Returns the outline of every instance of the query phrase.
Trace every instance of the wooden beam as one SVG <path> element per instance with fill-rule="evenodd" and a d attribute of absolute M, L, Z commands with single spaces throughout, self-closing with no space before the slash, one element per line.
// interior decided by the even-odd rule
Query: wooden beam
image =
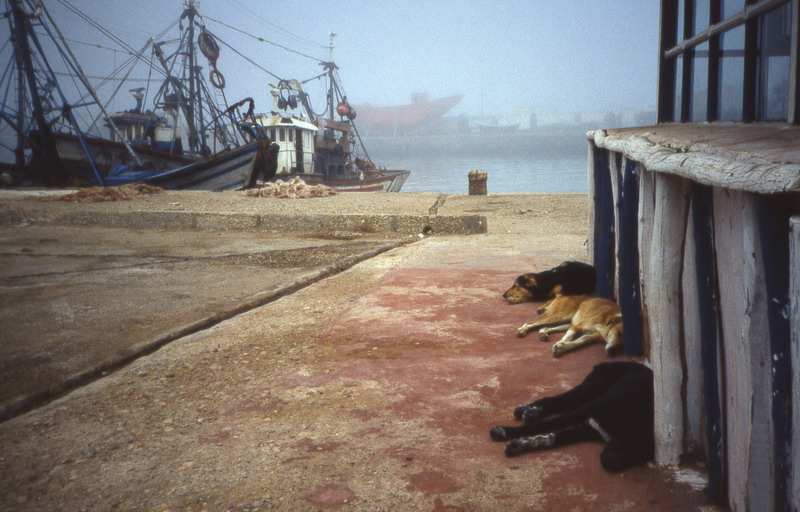
<path fill-rule="evenodd" d="M 618 208 L 620 196 L 621 178 L 622 154 L 615 152 L 609 152 L 609 172 L 610 184 L 613 200 L 613 207 L 612 211 L 613 221 L 613 231 L 615 234 L 613 242 L 614 258 L 612 285 L 612 299 L 618 302 L 619 298 L 618 292 L 619 280 L 619 271 L 620 263 L 618 242 L 619 234 L 619 219 Z"/>
<path fill-rule="evenodd" d="M 791 334 L 790 314 L 791 304 L 789 283 L 791 278 L 790 259 L 789 217 L 781 202 L 767 197 L 759 197 L 757 216 L 761 245 L 761 255 L 764 261 L 764 280 L 766 287 L 766 298 L 769 339 L 771 382 L 771 415 L 774 432 L 774 460 L 773 473 L 775 510 L 789 510 L 792 504 L 789 500 L 789 476 L 792 432 L 793 428 L 791 399 L 792 395 Z M 796 207 L 796 197 L 784 199 L 792 201 L 791 206 Z"/>
<path fill-rule="evenodd" d="M 800 268 L 800 217 L 793 217 L 790 222 L 790 268 L 794 269 L 790 278 L 790 296 L 792 300 L 790 311 L 790 322 L 793 327 L 791 337 L 791 365 L 793 369 L 792 391 L 791 395 L 792 413 L 795 423 L 800 419 L 800 328 L 796 327 L 800 325 L 800 271 L 796 270 Z M 800 504 L 800 428 L 794 428 L 792 432 L 791 474 L 791 486 L 789 491 L 790 503 Z"/>
<path fill-rule="evenodd" d="M 595 231 L 598 227 L 596 222 L 597 218 L 597 206 L 594 200 L 596 192 L 596 188 L 594 179 L 595 173 L 595 160 L 594 155 L 596 151 L 603 151 L 594 145 L 593 141 L 589 139 L 587 147 L 587 194 L 590 199 L 589 204 L 589 209 L 587 223 L 589 235 L 587 241 L 587 257 L 589 262 L 595 266 L 594 255 Z"/>
<path fill-rule="evenodd" d="M 639 165 L 634 161 L 623 159 L 622 169 L 617 206 L 617 246 L 618 290 L 617 295 L 624 321 L 624 353 L 629 356 L 643 356 L 643 336 L 642 307 L 639 277 L 638 217 L 639 205 Z"/>
<path fill-rule="evenodd" d="M 691 49 L 707 41 L 715 36 L 744 24 L 748 21 L 753 19 L 792 0 L 762 0 L 751 5 L 748 5 L 745 9 L 722 21 L 712 25 L 692 37 L 686 38 L 679 44 L 665 51 L 664 55 L 668 58 L 674 57 Z"/>
<path fill-rule="evenodd" d="M 603 130 L 595 130 L 586 134 L 592 139 L 597 147 L 622 153 L 627 157 L 642 163 L 650 171 L 673 174 L 690 179 L 701 184 L 768 194 L 790 191 L 800 191 L 800 164 L 796 163 L 759 160 L 755 157 L 749 160 L 738 158 L 734 155 L 710 151 L 704 153 L 702 145 L 687 147 L 676 147 L 657 144 L 649 140 L 647 129 L 642 129 L 641 134 L 612 135 Z"/>
<path fill-rule="evenodd" d="M 681 353 L 683 344 L 681 324 L 682 309 L 681 302 L 681 276 L 688 209 L 688 181 L 671 175 L 659 173 L 655 177 L 655 201 L 654 222 L 651 249 L 649 300 L 651 355 L 652 368 L 654 373 L 656 462 L 660 464 L 677 464 L 682 454 L 684 431 L 683 390 L 684 374 Z"/>
<path fill-rule="evenodd" d="M 767 301 L 764 285 L 765 279 L 764 260 L 761 249 L 761 235 L 757 220 L 757 196 L 753 194 L 744 194 L 745 198 L 740 202 L 742 211 L 742 245 L 744 257 L 740 290 L 738 294 L 745 299 L 745 313 L 742 319 L 742 333 L 743 345 L 749 349 L 750 369 L 750 385 L 752 392 L 750 422 L 749 456 L 747 473 L 747 502 L 766 510 L 779 510 L 774 507 L 775 499 L 773 482 L 774 478 L 773 471 L 775 456 L 773 449 L 773 425 L 771 413 L 772 397 L 771 373 L 767 369 L 771 368 L 769 343 L 764 342 L 764 333 L 768 332 Z"/>
<path fill-rule="evenodd" d="M 729 502 L 733 510 L 737 510 L 747 502 L 748 464 L 750 453 L 750 440 L 753 422 L 752 410 L 753 394 L 749 340 L 744 336 L 743 329 L 744 319 L 748 312 L 748 304 L 743 292 L 745 287 L 743 280 L 744 264 L 749 252 L 743 245 L 743 224 L 750 220 L 745 218 L 743 205 L 753 194 L 715 188 L 713 201 L 715 223 L 714 228 L 719 284 L 719 294 L 723 358 L 722 367 L 725 412 L 724 431 L 726 452 Z"/>
<path fill-rule="evenodd" d="M 688 222 L 682 274 L 683 330 L 686 341 L 684 348 L 686 364 L 686 393 L 684 407 L 686 412 L 685 453 L 706 454 L 708 444 L 705 442 L 704 389 L 702 350 L 703 335 L 701 325 L 698 283 L 697 243 L 693 220 L 696 214 L 694 205 L 695 187 L 693 186 Z M 627 344 L 627 321 L 625 339 Z"/>
<path fill-rule="evenodd" d="M 651 345 L 649 335 L 649 312 L 648 305 L 651 286 L 650 281 L 651 252 L 652 236 L 654 219 L 655 181 L 654 173 L 639 164 L 640 173 L 639 178 L 638 206 L 637 219 L 638 227 L 637 231 L 639 263 L 639 280 L 642 311 L 643 346 L 642 351 L 649 358 Z"/>
<path fill-rule="evenodd" d="M 709 500 L 714 503 L 722 503 L 725 493 L 725 449 L 723 428 L 724 423 L 720 382 L 720 350 L 721 338 L 718 277 L 714 240 L 713 189 L 707 186 L 694 184 L 692 188 L 692 223 L 694 238 L 694 256 L 700 336 L 698 340 L 700 345 L 703 382 L 703 402 L 706 418 L 707 465 L 709 478 L 708 491 Z"/>
<path fill-rule="evenodd" d="M 608 152 L 598 148 L 594 153 L 594 194 L 593 199 L 595 207 L 594 234 L 594 249 L 593 260 L 597 273 L 597 283 L 596 296 L 613 299 L 614 259 L 614 223 L 613 200 L 610 177 L 609 156 Z"/>
<path fill-rule="evenodd" d="M 791 21 L 792 25 L 791 32 L 790 69 L 789 105 L 787 122 L 791 124 L 800 124 L 800 18 L 800 0 L 793 0 L 791 15 Z"/>

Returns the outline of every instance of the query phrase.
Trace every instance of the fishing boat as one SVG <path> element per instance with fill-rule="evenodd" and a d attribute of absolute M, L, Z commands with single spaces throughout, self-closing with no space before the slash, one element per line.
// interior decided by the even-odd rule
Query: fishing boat
<path fill-rule="evenodd" d="M 17 105 L 12 109 L 3 105 L 0 115 L 18 134 L 15 168 L 25 170 L 29 181 L 48 185 L 79 184 L 117 185 L 127 183 L 149 183 L 167 188 L 213 190 L 239 188 L 254 183 L 257 175 L 274 166 L 269 160 L 271 142 L 258 131 L 240 132 L 240 126 L 254 110 L 253 101 L 249 98 L 230 106 L 214 102 L 211 86 L 221 91 L 226 81 L 216 65 L 220 50 L 217 42 L 198 19 L 199 15 L 193 0 L 189 0 L 180 18 L 181 32 L 177 44 L 151 40 L 140 53 L 150 50 L 163 78 L 152 98 L 153 110 L 144 110 L 145 87 L 131 89 L 137 104 L 132 109 L 109 114 L 66 45 L 45 7 L 37 2 L 35 11 L 27 11 L 23 2 L 8 1 L 15 54 L 23 57 L 15 60 L 19 90 L 26 89 L 27 95 L 20 93 Z M 71 56 L 70 68 L 93 101 L 75 105 L 68 101 L 33 29 L 34 24 L 44 27 L 61 56 Z M 100 111 L 88 130 L 77 121 L 75 110 L 81 107 L 94 107 Z M 200 73 L 200 52 L 206 58 L 211 71 L 207 80 Z M 89 133 L 99 125 L 104 125 L 108 133 Z M 167 44 L 176 44 L 176 50 L 165 50 Z M 16 120 L 4 112 L 18 112 Z M 45 64 L 34 70 L 33 62 Z M 58 109 L 48 105 L 64 105 Z"/>
<path fill-rule="evenodd" d="M 336 77 L 337 66 L 331 61 L 323 63 L 328 81 L 328 105 L 323 115 L 315 115 L 308 95 L 297 80 L 282 80 L 271 89 L 275 108 L 269 113 L 256 115 L 253 124 L 265 134 L 278 148 L 275 178 L 286 180 L 298 177 L 308 184 L 314 185 L 323 184 L 341 192 L 399 192 L 410 174 L 410 170 L 390 170 L 376 166 L 371 160 L 355 126 L 356 111 L 348 102 Z M 299 108 L 304 112 L 293 112 Z"/>

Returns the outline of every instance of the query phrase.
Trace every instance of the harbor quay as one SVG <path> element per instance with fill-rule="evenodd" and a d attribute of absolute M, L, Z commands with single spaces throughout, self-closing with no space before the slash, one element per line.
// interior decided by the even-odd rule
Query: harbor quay
<path fill-rule="evenodd" d="M 559 393 L 577 385 L 595 364 L 609 360 L 600 344 L 554 359 L 548 343 L 516 336 L 516 328 L 535 318 L 538 303 L 506 304 L 501 295 L 518 274 L 548 269 L 566 260 L 587 261 L 589 199 L 586 194 L 346 194 L 310 199 L 249 198 L 240 192 L 171 191 L 119 201 L 79 202 L 60 199 L 68 190 L 0 191 L 1 282 L 0 291 L 0 508 L 11 511 L 94 510 L 428 511 L 567 510 L 705 510 L 702 472 L 689 467 L 640 466 L 615 475 L 604 471 L 598 462 L 602 444 L 586 442 L 508 459 L 488 434 L 493 425 L 514 424 L 513 407 L 539 397 Z"/>

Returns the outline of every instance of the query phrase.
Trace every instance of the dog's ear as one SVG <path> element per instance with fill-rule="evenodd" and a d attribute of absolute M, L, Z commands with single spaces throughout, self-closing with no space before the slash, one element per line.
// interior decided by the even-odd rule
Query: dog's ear
<path fill-rule="evenodd" d="M 616 314 L 607 320 L 606 325 L 607 326 L 611 326 L 622 322 L 622 315 L 620 314 Z"/>

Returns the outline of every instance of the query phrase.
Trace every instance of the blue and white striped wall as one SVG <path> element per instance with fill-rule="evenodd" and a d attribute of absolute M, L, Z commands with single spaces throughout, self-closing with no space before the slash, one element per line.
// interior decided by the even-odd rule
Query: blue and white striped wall
<path fill-rule="evenodd" d="M 592 201 L 590 251 L 599 276 L 598 294 L 616 299 L 621 306 L 625 328 L 625 354 L 642 357 L 653 368 L 655 377 L 657 463 L 673 465 L 690 456 L 706 461 L 709 498 L 736 511 L 798 510 L 800 495 L 800 419 L 800 275 L 800 215 L 800 188 L 800 165 L 784 162 L 780 169 L 761 167 L 758 159 L 743 167 L 741 160 L 725 164 L 725 151 L 713 151 L 713 129 L 703 150 L 688 151 L 664 142 L 670 134 L 653 143 L 651 133 L 590 131 L 589 135 L 589 182 Z M 731 179 L 731 174 L 746 169 L 747 175 Z"/>

